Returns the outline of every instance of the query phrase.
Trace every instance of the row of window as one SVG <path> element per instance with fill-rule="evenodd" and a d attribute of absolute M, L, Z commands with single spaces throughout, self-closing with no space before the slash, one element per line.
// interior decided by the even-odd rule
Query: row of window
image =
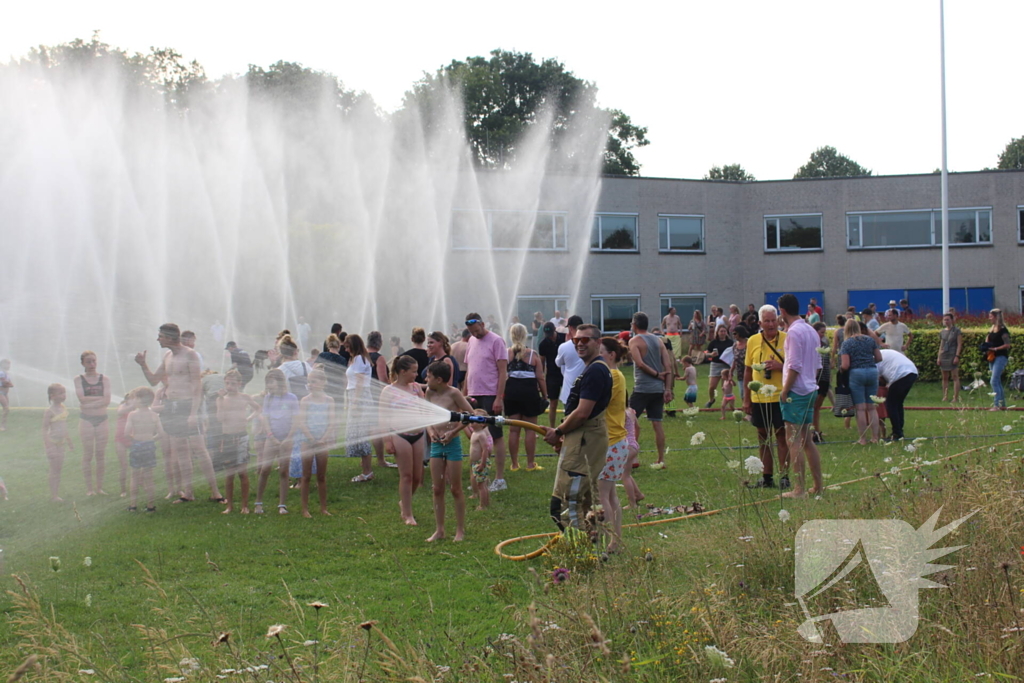
<path fill-rule="evenodd" d="M 452 244 L 454 249 L 475 249 L 557 251 L 567 251 L 567 212 L 481 211 L 455 210 L 452 216 Z M 941 244 L 941 210 L 907 210 L 909 211 L 847 212 L 847 246 L 849 250 L 910 247 L 933 247 Z M 822 250 L 823 214 L 767 215 L 763 217 L 764 251 L 769 252 Z M 599 213 L 594 216 L 590 245 L 592 252 L 635 252 L 639 251 L 638 214 Z M 660 253 L 705 253 L 704 215 L 662 214 L 658 216 L 658 249 Z M 992 245 L 991 207 L 949 209 L 949 235 L 950 245 Z M 1024 242 L 1024 205 L 1019 210 L 1019 241 Z"/>

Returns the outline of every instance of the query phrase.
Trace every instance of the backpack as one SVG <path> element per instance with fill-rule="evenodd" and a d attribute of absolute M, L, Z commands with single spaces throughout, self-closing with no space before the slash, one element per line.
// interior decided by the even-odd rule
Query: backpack
<path fill-rule="evenodd" d="M 1019 394 L 1024 394 L 1024 369 L 1019 369 L 1012 374 L 1008 382 L 1008 388 L 1013 391 Z"/>

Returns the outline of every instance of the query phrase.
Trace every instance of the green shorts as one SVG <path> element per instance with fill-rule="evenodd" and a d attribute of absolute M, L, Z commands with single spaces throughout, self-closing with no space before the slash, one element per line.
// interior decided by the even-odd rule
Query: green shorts
<path fill-rule="evenodd" d="M 813 391 L 805 395 L 801 395 L 790 391 L 788 395 L 788 401 L 780 403 L 783 420 L 786 423 L 801 425 L 805 424 L 809 424 L 813 423 L 814 403 L 817 396 L 817 391 Z"/>
<path fill-rule="evenodd" d="M 457 462 L 463 460 L 463 453 L 460 439 L 457 437 L 447 444 L 443 444 L 438 442 L 431 442 L 430 447 L 430 458 L 439 458 L 451 462 Z"/>

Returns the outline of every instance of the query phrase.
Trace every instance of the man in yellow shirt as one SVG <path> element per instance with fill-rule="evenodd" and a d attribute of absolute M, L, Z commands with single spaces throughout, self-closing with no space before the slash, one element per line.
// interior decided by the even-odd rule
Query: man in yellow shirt
<path fill-rule="evenodd" d="M 783 381 L 782 373 L 784 357 L 783 350 L 786 334 L 778 330 L 778 315 L 774 306 L 766 304 L 758 312 L 761 331 L 748 339 L 746 352 L 743 391 L 743 409 L 751 418 L 751 422 L 757 430 L 760 456 L 763 466 L 762 480 L 750 485 L 756 488 L 774 488 L 774 459 L 769 438 L 774 434 L 778 455 L 780 474 L 779 488 L 789 488 L 789 452 L 785 427 L 780 408 L 779 399 Z M 751 382 L 761 383 L 755 390 L 751 390 Z"/>

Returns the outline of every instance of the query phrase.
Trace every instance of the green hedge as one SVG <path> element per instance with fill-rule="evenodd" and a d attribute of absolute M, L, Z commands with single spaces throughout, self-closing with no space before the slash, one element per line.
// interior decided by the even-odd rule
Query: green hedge
<path fill-rule="evenodd" d="M 936 362 L 939 346 L 939 330 L 934 329 L 912 330 L 913 336 L 907 354 L 919 369 L 919 377 L 923 380 L 941 380 L 941 375 Z M 966 383 L 972 380 L 975 371 L 982 372 L 981 376 L 987 383 L 989 375 L 988 364 L 977 347 L 987 338 L 988 328 L 962 329 L 963 343 L 960 371 L 961 379 Z M 1015 370 L 1024 367 L 1024 328 L 1010 328 L 1012 348 L 1005 378 Z"/>

